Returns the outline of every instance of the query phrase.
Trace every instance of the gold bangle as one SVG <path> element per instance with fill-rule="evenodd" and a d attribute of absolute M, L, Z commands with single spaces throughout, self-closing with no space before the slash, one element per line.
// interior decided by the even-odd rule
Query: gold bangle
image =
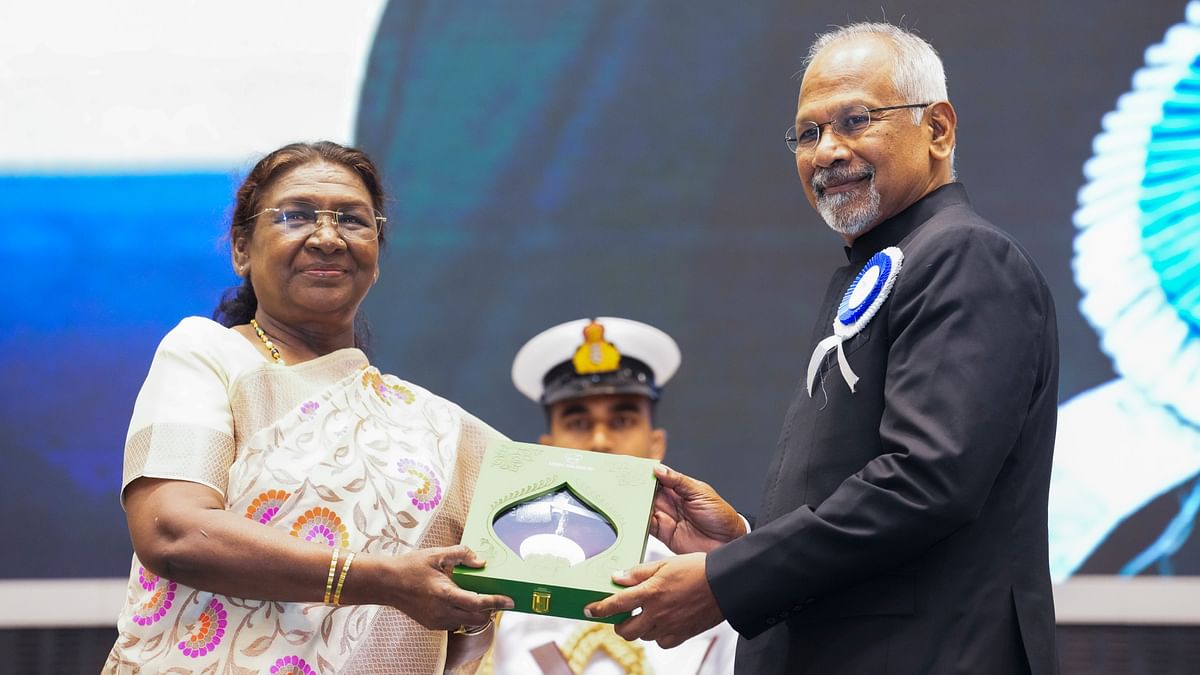
<path fill-rule="evenodd" d="M 453 631 L 453 634 L 469 637 L 480 635 L 488 630 L 493 625 L 493 620 L 489 619 L 486 623 L 476 627 L 459 626 L 458 628 Z"/>
<path fill-rule="evenodd" d="M 324 594 L 323 603 L 329 604 L 333 587 L 333 582 L 341 549 L 335 547 L 332 553 Z"/>
<path fill-rule="evenodd" d="M 340 604 L 340 598 L 345 580 L 349 569 L 355 556 L 355 552 L 348 552 L 347 556 L 343 565 L 337 585 L 334 592 L 332 604 L 336 606 Z"/>

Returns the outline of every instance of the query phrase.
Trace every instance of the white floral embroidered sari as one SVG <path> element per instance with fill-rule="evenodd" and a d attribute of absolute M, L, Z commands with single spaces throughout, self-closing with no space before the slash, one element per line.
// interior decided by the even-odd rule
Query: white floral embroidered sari
<path fill-rule="evenodd" d="M 243 337 L 206 319 L 188 318 L 164 338 L 138 399 L 126 444 L 124 485 L 141 476 L 188 480 L 208 485 L 224 494 L 227 508 L 267 527 L 277 527 L 301 539 L 360 552 L 399 554 L 413 549 L 457 544 L 485 444 L 494 431 L 455 405 L 371 367 L 360 350 L 344 349 L 290 368 L 269 363 Z M 277 675 L 324 673 L 440 673 L 445 659 L 446 632 L 427 630 L 394 608 L 374 605 L 333 607 L 317 603 L 276 602 L 226 596 L 192 588 L 147 572 L 134 555 L 118 639 L 105 666 L 104 673 L 269 673 Z"/>

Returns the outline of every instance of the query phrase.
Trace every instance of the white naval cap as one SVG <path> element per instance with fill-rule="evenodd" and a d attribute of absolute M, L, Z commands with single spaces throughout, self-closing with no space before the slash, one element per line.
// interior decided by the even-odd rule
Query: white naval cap
<path fill-rule="evenodd" d="M 533 401 L 547 405 L 563 400 L 592 395 L 630 393 L 644 395 L 656 401 L 660 389 L 676 372 L 681 362 L 681 353 L 675 341 L 663 331 L 641 322 L 615 317 L 599 317 L 594 319 L 579 319 L 554 326 L 533 337 L 517 353 L 512 366 L 512 379 L 517 389 Z"/>

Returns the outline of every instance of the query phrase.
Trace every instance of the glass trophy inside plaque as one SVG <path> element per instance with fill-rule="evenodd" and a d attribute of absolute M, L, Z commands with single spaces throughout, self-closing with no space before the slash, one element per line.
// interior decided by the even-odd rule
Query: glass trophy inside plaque
<path fill-rule="evenodd" d="M 483 568 L 456 567 L 451 575 L 458 586 L 481 593 L 507 595 L 515 601 L 517 611 L 612 623 L 628 618 L 628 614 L 602 619 L 585 618 L 582 608 L 622 588 L 611 581 L 612 572 L 640 564 L 645 547 L 656 482 L 653 460 L 515 442 L 493 438 L 485 451 L 461 540 L 487 562 Z"/>
<path fill-rule="evenodd" d="M 550 556 L 560 558 L 573 566 L 610 548 L 617 540 L 617 530 L 606 517 L 582 501 L 568 489 L 564 487 L 502 510 L 493 523 L 493 528 L 500 540 L 526 561 L 535 556 Z"/>

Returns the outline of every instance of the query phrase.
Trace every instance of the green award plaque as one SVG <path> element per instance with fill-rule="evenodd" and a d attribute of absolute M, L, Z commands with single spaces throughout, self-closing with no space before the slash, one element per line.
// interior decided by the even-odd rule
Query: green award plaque
<path fill-rule="evenodd" d="M 483 569 L 456 566 L 451 576 L 460 587 L 480 593 L 507 595 L 515 601 L 515 611 L 618 624 L 630 614 L 588 620 L 582 608 L 622 588 L 611 581 L 612 572 L 640 564 L 644 553 L 656 484 L 653 469 L 657 461 L 635 457 L 583 451 L 494 439 L 486 450 L 461 541 L 487 561 Z"/>

